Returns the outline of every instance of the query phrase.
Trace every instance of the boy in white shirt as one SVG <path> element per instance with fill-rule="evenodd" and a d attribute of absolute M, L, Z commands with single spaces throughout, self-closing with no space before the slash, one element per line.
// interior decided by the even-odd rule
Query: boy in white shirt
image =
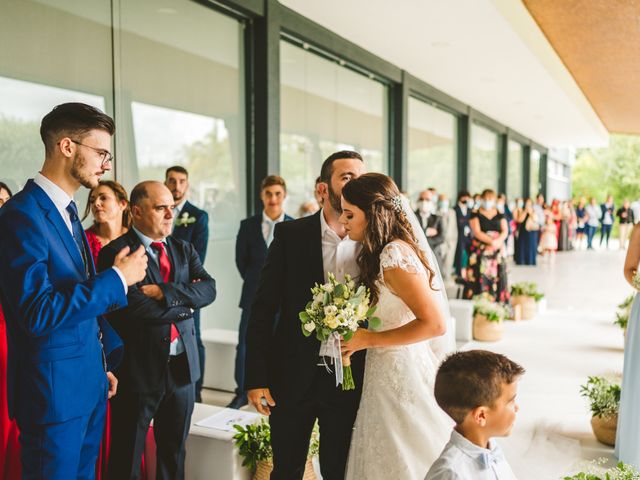
<path fill-rule="evenodd" d="M 454 353 L 443 362 L 437 374 L 435 384 L 435 398 L 439 405 L 456 423 L 449 442 L 426 476 L 425 480 L 515 480 L 516 478 L 503 455 L 501 450 L 491 437 L 508 436 L 513 426 L 518 408 L 515 400 L 518 380 L 524 372 L 523 368 L 503 355 L 481 350 Z"/>

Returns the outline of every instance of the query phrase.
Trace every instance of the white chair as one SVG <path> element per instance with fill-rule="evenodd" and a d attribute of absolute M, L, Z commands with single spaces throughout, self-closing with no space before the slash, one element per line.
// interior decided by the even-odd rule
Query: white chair
<path fill-rule="evenodd" d="M 470 300 L 455 299 L 449 298 L 449 306 L 452 317 L 455 319 L 456 331 L 456 341 L 459 345 L 472 341 L 473 313 L 473 302 Z"/>

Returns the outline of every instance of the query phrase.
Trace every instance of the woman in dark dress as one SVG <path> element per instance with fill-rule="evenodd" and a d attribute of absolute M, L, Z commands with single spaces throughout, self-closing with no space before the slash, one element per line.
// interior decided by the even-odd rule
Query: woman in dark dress
<path fill-rule="evenodd" d="M 586 210 L 586 199 L 583 197 L 581 197 L 575 212 L 576 214 L 577 225 L 576 230 L 576 249 L 582 247 L 583 245 L 586 233 L 588 216 Z"/>
<path fill-rule="evenodd" d="M 482 194 L 481 204 L 477 211 L 473 212 L 470 219 L 470 226 L 473 233 L 473 239 L 471 243 L 466 285 L 464 292 L 464 298 L 470 299 L 475 295 L 482 293 L 489 293 L 497 302 L 508 303 L 509 299 L 509 292 L 507 279 L 505 243 L 508 233 L 507 222 L 503 215 L 499 213 L 496 207 L 496 193 L 492 190 L 485 190 Z"/>
<path fill-rule="evenodd" d="M 18 439 L 19 435 L 19 431 L 15 420 L 9 419 L 7 395 L 7 361 L 8 353 L 6 323 L 1 306 L 0 307 L 0 480 L 19 480 L 21 476 L 20 447 Z M 0 181 L 0 208 L 12 197 L 11 191 L 7 185 Z"/>

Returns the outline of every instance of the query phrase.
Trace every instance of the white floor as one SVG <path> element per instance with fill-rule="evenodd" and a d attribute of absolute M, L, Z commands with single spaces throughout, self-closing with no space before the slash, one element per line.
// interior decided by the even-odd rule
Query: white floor
<path fill-rule="evenodd" d="M 512 435 L 500 442 L 519 480 L 535 480 L 558 479 L 590 460 L 604 457 L 613 462 L 613 449 L 597 442 L 591 431 L 588 402 L 578 394 L 580 386 L 589 376 L 621 371 L 623 363 L 623 332 L 613 324 L 616 306 L 632 291 L 623 279 L 622 270 L 625 253 L 611 248 L 611 250 L 582 251 L 556 254 L 555 259 L 542 259 L 537 267 L 510 267 L 510 283 L 526 280 L 535 281 L 547 296 L 547 311 L 530 321 L 506 322 L 504 340 L 494 343 L 473 342 L 464 349 L 481 348 L 503 353 L 523 365 L 528 371 L 520 382 L 519 397 L 520 412 Z M 203 394 L 206 403 L 223 406 L 233 398 L 230 393 L 206 390 Z"/>
<path fill-rule="evenodd" d="M 591 431 L 588 402 L 578 394 L 580 386 L 589 376 L 621 371 L 623 363 L 623 333 L 614 323 L 616 306 L 633 290 L 625 283 L 622 273 L 625 252 L 613 250 L 582 251 L 556 254 L 555 259 L 543 259 L 537 267 L 511 267 L 509 281 L 535 280 L 547 296 L 547 311 L 530 321 L 506 322 L 504 340 L 493 344 L 474 342 L 464 348 L 483 348 L 505 354 L 525 367 L 528 371 L 520 383 L 519 396 L 520 413 L 511 437 L 502 441 L 508 458 L 520 480 L 534 480 L 554 479 L 583 465 L 585 461 L 603 457 L 613 462 L 613 449 L 597 442 Z"/>

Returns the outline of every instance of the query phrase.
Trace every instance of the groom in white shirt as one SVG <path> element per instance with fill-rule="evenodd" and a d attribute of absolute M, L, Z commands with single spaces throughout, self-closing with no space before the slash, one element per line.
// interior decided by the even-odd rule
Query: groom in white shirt
<path fill-rule="evenodd" d="M 259 412 L 270 416 L 274 467 L 271 480 L 303 478 L 313 424 L 318 420 L 323 441 L 320 456 L 321 473 L 325 480 L 343 480 L 352 432 L 359 403 L 364 372 L 364 350 L 352 356 L 352 367 L 356 390 L 344 391 L 336 385 L 333 372 L 328 372 L 319 356 L 320 344 L 314 336 L 306 337 L 302 334 L 298 314 L 311 298 L 310 288 L 327 280 L 327 273 L 332 271 L 340 281 L 346 273 L 356 278 L 359 273 L 356 260 L 361 245 L 349 239 L 339 221 L 342 186 L 365 171 L 362 157 L 356 152 L 342 151 L 330 155 L 323 164 L 318 188 L 323 200 L 323 209 L 311 216 L 278 224 L 261 276 L 248 327 L 245 388 L 250 402 Z M 279 321 L 275 320 L 280 311 Z"/>

